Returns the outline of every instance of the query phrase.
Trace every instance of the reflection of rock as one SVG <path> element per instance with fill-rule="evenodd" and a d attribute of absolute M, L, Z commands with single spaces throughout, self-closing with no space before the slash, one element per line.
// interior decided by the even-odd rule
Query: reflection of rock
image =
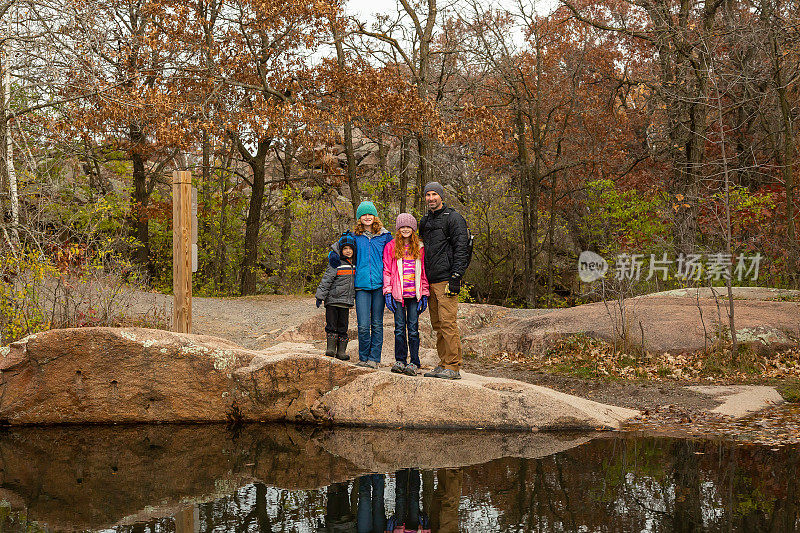
<path fill-rule="evenodd" d="M 454 428 L 564 429 L 618 428 L 622 421 L 637 415 L 635 411 L 605 405 L 517 381 L 468 375 L 460 382 L 392 374 L 359 367 L 320 355 L 311 345 L 284 343 L 260 352 L 246 350 L 221 339 L 141 329 L 85 328 L 48 331 L 11 345 L 10 352 L 0 361 L 0 418 L 12 424 L 111 422 L 157 422 L 224 421 L 229 417 L 244 421 L 299 421 L 326 424 Z"/>
<path fill-rule="evenodd" d="M 86 529 L 110 525 L 152 506 L 164 507 L 167 515 L 183 500 L 213 500 L 260 476 L 267 482 L 293 488 L 326 484 L 331 480 L 352 476 L 353 466 L 323 451 L 304 435 L 291 427 L 246 427 L 234 441 L 223 426 L 154 426 L 43 428 L 16 429 L 0 437 L 1 484 L 4 489 L 17 497 L 8 501 L 23 501 L 31 517 L 57 529 Z"/>
<path fill-rule="evenodd" d="M 0 435 L 0 495 L 15 508 L 27 508 L 29 517 L 54 529 L 95 529 L 160 516 L 170 516 L 188 502 L 210 501 L 232 493 L 239 487 L 256 481 L 291 490 L 315 489 L 371 472 L 391 472 L 410 466 L 429 468 L 468 466 L 507 456 L 536 458 L 587 442 L 590 437 L 518 432 L 499 435 L 487 432 L 429 432 L 414 430 L 378 430 L 355 428 L 325 429 L 279 425 L 247 425 L 233 435 L 220 425 L 112 426 L 40 428 L 17 428 Z"/>
<path fill-rule="evenodd" d="M 324 431 L 317 438 L 320 446 L 332 454 L 343 457 L 361 469 L 372 472 L 390 472 L 405 468 L 435 469 L 442 468 L 454 468 L 484 463 L 504 457 L 514 457 L 532 459 L 554 454 L 584 444 L 592 439 L 595 434 L 571 434 L 519 432 L 498 432 L 474 430 L 454 431 L 353 428 L 347 431 Z"/>

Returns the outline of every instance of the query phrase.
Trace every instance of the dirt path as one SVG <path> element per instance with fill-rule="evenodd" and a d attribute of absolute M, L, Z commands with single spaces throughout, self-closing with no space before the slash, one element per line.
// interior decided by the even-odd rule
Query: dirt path
<path fill-rule="evenodd" d="M 222 337 L 247 348 L 263 348 L 279 342 L 275 339 L 282 333 L 293 328 L 319 313 L 312 296 L 278 295 L 262 295 L 249 297 L 229 298 L 216 298 L 194 297 L 192 306 L 193 320 L 192 333 Z M 139 292 L 130 296 L 131 306 L 129 313 L 145 313 L 155 309 L 169 320 L 171 316 L 173 297 L 169 295 Z"/>

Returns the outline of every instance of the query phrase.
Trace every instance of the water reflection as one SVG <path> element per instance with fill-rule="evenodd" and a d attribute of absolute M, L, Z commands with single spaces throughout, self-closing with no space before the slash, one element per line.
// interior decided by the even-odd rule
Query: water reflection
<path fill-rule="evenodd" d="M 396 485 L 395 490 L 394 514 L 388 519 L 387 531 L 404 530 L 416 531 L 420 528 L 425 531 L 430 530 L 430 522 L 426 513 L 420 510 L 420 495 L 421 479 L 419 470 L 414 468 L 399 470 L 395 474 Z"/>
<path fill-rule="evenodd" d="M 0 531 L 35 530 L 108 530 L 117 532 L 316 531 L 322 532 L 597 531 L 793 531 L 800 529 L 800 456 L 797 448 L 772 449 L 720 441 L 606 436 L 589 441 L 589 436 L 465 433 L 450 434 L 363 430 L 322 431 L 293 426 L 248 426 L 235 436 L 216 426 L 146 427 L 130 428 L 61 428 L 16 430 L 0 435 L 0 500 L 14 512 L 0 511 Z"/>

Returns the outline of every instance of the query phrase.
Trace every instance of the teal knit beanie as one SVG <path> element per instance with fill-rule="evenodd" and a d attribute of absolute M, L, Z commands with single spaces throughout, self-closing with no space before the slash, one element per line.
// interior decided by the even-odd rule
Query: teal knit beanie
<path fill-rule="evenodd" d="M 377 209 L 371 201 L 362 201 L 358 207 L 356 213 L 356 219 L 360 219 L 361 215 L 370 214 L 377 217 L 378 213 Z"/>

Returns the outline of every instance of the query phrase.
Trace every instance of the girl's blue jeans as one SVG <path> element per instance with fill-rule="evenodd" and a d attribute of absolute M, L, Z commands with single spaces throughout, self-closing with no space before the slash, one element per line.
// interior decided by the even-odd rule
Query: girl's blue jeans
<path fill-rule="evenodd" d="M 410 362 L 420 368 L 419 351 L 420 339 L 418 327 L 418 320 L 419 314 L 417 309 L 418 301 L 416 298 L 405 298 L 402 306 L 398 301 L 395 316 L 395 359 L 405 364 L 408 355 L 410 359 Z"/>
<path fill-rule="evenodd" d="M 385 301 L 382 288 L 371 290 L 357 289 L 355 301 L 356 308 L 359 349 L 359 360 L 363 362 L 370 360 L 380 363 L 383 338 L 383 320 Z"/>
<path fill-rule="evenodd" d="M 384 474 L 370 474 L 358 478 L 358 495 L 357 528 L 358 533 L 384 533 L 386 525 L 385 503 L 384 499 L 385 479 Z"/>

